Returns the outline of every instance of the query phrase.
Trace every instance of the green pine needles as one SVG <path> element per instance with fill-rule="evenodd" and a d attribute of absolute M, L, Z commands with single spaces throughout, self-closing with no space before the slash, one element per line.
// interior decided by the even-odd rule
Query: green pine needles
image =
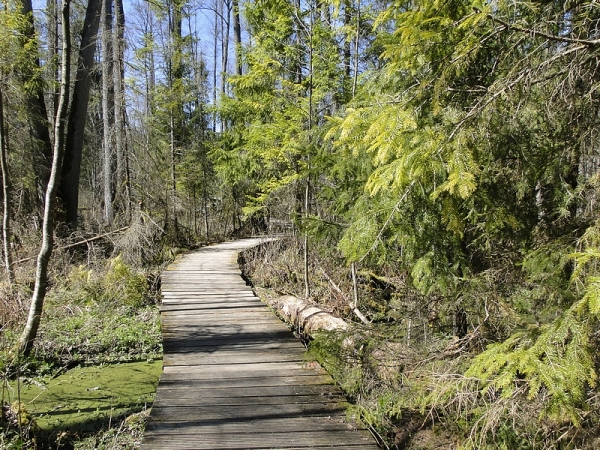
<path fill-rule="evenodd" d="M 477 356 L 466 373 L 466 377 L 475 377 L 481 380 L 483 394 L 495 393 L 506 398 L 525 392 L 529 400 L 539 396 L 545 397 L 544 415 L 559 422 L 568 421 L 580 426 L 582 413 L 587 408 L 589 391 L 596 386 L 597 379 L 596 348 L 598 344 L 596 334 L 600 317 L 600 277 L 598 271 L 600 252 L 598 236 L 598 224 L 589 228 L 581 240 L 582 250 L 571 254 L 574 268 L 571 280 L 571 287 L 581 292 L 581 298 L 552 322 L 530 330 L 517 332 L 503 342 L 489 345 L 486 351 Z"/>

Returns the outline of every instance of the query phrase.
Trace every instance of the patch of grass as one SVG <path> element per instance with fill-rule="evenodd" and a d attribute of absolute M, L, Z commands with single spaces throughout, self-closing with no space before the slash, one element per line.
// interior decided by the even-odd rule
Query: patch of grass
<path fill-rule="evenodd" d="M 146 421 L 150 410 L 148 409 L 128 416 L 113 427 L 101 431 L 90 436 L 84 437 L 73 443 L 73 450 L 112 450 L 116 449 L 123 450 L 138 449 L 142 438 Z"/>
<path fill-rule="evenodd" d="M 155 306 L 147 306 L 136 308 L 121 306 L 113 309 L 98 307 L 83 307 L 77 308 L 59 318 L 43 322 L 35 349 L 35 358 L 41 361 L 49 361 L 61 366 L 82 363 L 88 364 L 153 359 L 162 355 L 159 312 Z"/>

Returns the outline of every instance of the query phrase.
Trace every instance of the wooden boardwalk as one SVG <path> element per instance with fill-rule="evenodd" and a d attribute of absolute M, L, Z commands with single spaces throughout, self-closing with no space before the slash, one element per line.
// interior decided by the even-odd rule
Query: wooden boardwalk
<path fill-rule="evenodd" d="M 321 448 L 374 450 L 378 447 L 369 433 L 347 422 L 343 408 L 343 399 L 329 376 L 321 369 L 305 361 L 304 348 L 288 329 L 253 293 L 243 280 L 237 262 L 238 253 L 259 243 L 260 239 L 247 239 L 203 248 L 178 260 L 162 274 L 163 305 L 161 311 L 164 352 L 163 372 L 141 446 L 141 450 L 160 449 L 294 449 Z"/>

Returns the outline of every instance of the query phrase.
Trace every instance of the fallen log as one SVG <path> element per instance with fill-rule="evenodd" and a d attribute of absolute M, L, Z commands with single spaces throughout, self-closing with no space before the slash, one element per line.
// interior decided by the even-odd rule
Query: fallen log
<path fill-rule="evenodd" d="M 294 325 L 298 330 L 309 335 L 319 331 L 327 331 L 344 330 L 348 329 L 348 325 L 343 319 L 336 317 L 317 306 L 303 299 L 290 295 L 286 295 L 275 298 L 268 298 L 264 301 L 279 314 L 285 321 Z"/>

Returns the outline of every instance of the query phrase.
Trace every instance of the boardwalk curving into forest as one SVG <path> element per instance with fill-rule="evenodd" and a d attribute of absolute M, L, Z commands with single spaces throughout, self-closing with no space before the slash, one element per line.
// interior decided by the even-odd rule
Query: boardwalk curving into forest
<path fill-rule="evenodd" d="M 288 329 L 253 293 L 242 278 L 237 261 L 238 252 L 261 243 L 261 239 L 245 239 L 203 248 L 176 261 L 162 275 L 163 304 L 161 311 L 164 352 L 163 372 L 141 446 L 141 450 L 160 449 L 294 449 L 319 448 L 374 450 L 378 448 L 369 432 L 345 421 L 344 400 L 328 375 L 321 369 L 304 361 L 304 348 Z"/>

